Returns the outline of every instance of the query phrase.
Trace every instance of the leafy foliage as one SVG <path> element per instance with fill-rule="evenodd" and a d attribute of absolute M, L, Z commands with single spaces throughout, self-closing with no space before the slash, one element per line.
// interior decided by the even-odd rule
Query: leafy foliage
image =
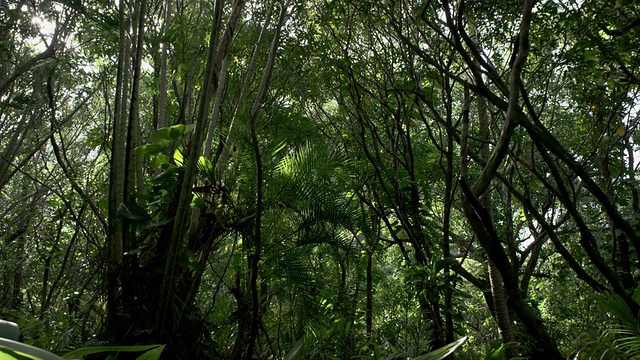
<path fill-rule="evenodd" d="M 601 308 L 611 315 L 610 322 L 604 329 L 597 329 L 593 328 L 582 334 L 575 345 L 576 358 L 581 359 L 602 358 L 604 357 L 614 359 L 636 359 L 640 358 L 640 329 L 636 318 L 629 307 L 621 297 L 615 294 L 607 293 L 595 295 L 596 300 Z"/>
<path fill-rule="evenodd" d="M 0 264 L 0 316 L 20 323 L 26 343 L 59 353 L 161 343 L 141 358 L 265 358 L 305 359 L 482 358 L 637 358 L 639 343 L 637 293 L 640 264 L 640 201 L 638 177 L 639 5 L 632 1 L 332 1 L 148 1 L 0 1 Z"/>

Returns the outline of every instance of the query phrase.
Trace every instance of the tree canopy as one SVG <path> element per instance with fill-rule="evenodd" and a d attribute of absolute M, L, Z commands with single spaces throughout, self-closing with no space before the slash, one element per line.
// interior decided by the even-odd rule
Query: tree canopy
<path fill-rule="evenodd" d="M 19 323 L 25 342 L 60 354 L 83 347 L 118 346 L 123 350 L 153 349 L 153 356 L 172 359 L 356 359 L 640 358 L 640 183 L 638 178 L 640 122 L 640 7 L 635 1 L 571 0 L 477 1 L 337 0 L 117 0 L 0 0 L 0 295 L 0 318 Z M 130 359 L 131 352 L 115 352 L 111 356 Z"/>

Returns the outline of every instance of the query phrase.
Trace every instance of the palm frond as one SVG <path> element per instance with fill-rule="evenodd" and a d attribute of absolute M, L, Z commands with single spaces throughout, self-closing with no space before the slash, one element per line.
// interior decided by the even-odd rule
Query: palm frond
<path fill-rule="evenodd" d="M 606 292 L 593 297 L 603 310 L 612 315 L 612 320 L 618 323 L 610 326 L 600 332 L 590 330 L 581 335 L 574 345 L 576 359 L 640 359 L 640 327 L 637 319 L 623 298 L 618 295 L 613 293 Z"/>
<path fill-rule="evenodd" d="M 327 146 L 325 147 L 312 147 L 309 143 L 307 145 L 284 156 L 275 168 L 276 173 L 297 177 L 308 177 L 312 176 L 322 178 L 326 178 L 330 175 L 337 175 L 339 169 L 343 168 L 347 160 L 338 147 Z"/>
<path fill-rule="evenodd" d="M 349 175 L 345 168 L 346 158 L 337 147 L 313 147 L 308 144 L 302 148 L 290 151 L 276 165 L 273 172 L 273 177 L 269 183 L 268 192 L 273 202 L 285 204 L 294 208 L 306 203 L 324 203 L 329 199 L 338 195 L 340 186 L 336 186 L 336 182 L 345 182 Z M 276 154 L 280 153 L 281 149 L 276 146 Z"/>
<path fill-rule="evenodd" d="M 333 202 L 322 204 L 325 206 L 316 205 L 303 210 L 301 213 L 302 220 L 299 226 L 299 230 L 310 227 L 316 224 L 326 223 L 340 226 L 350 231 L 356 231 L 356 222 L 359 213 L 359 209 L 344 204 L 340 204 Z"/>
<path fill-rule="evenodd" d="M 623 352 L 628 359 L 640 359 L 640 332 L 637 327 L 619 326 L 605 330 L 605 335 L 614 339 L 613 344 L 618 350 Z"/>
<path fill-rule="evenodd" d="M 277 266 L 271 268 L 278 272 L 278 274 L 272 274 L 272 276 L 287 280 L 289 286 L 312 287 L 315 281 L 314 268 L 304 261 L 304 250 L 299 248 L 293 248 L 280 253 L 278 257 L 274 260 Z"/>
<path fill-rule="evenodd" d="M 316 227 L 307 228 L 306 231 L 301 232 L 297 242 L 297 246 L 314 245 L 318 245 L 325 244 L 344 251 L 347 253 L 352 254 L 358 250 L 353 245 L 353 241 L 345 231 L 340 231 L 330 226 L 314 226 Z"/>
<path fill-rule="evenodd" d="M 587 331 L 581 335 L 574 345 L 576 349 L 573 358 L 578 359 L 588 359 L 586 360 L 604 358 L 614 360 L 624 360 L 628 357 L 616 347 L 611 338 L 603 336 L 594 331 Z"/>

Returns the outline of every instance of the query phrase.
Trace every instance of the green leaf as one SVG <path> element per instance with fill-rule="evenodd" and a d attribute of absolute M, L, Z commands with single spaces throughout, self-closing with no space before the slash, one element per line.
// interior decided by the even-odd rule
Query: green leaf
<path fill-rule="evenodd" d="M 16 360 L 14 359 L 23 360 L 57 360 L 61 359 L 59 356 L 39 348 L 19 342 L 3 338 L 0 338 L 0 360 Z"/>
<path fill-rule="evenodd" d="M 452 354 L 456 350 L 467 340 L 467 336 L 462 338 L 442 347 L 438 349 L 418 357 L 414 358 L 414 360 L 439 360 L 443 359 Z"/>
<path fill-rule="evenodd" d="M 618 319 L 622 324 L 622 325 L 631 326 L 635 325 L 636 321 L 634 315 L 625 302 L 619 295 L 606 292 L 595 297 L 596 302 L 606 311 Z"/>
<path fill-rule="evenodd" d="M 595 61 L 598 59 L 598 55 L 596 51 L 594 50 L 588 49 L 583 52 L 583 56 L 584 60 L 589 61 Z"/>
<path fill-rule="evenodd" d="M 274 156 L 278 154 L 281 151 L 287 146 L 287 143 L 284 141 L 281 142 L 281 143 L 277 145 L 277 146 L 272 152 L 272 156 Z"/>
<path fill-rule="evenodd" d="M 207 203 L 205 200 L 198 196 L 194 196 L 193 201 L 192 199 L 192 204 L 201 209 L 206 209 L 207 207 Z"/>
<path fill-rule="evenodd" d="M 293 346 L 286 355 L 285 354 L 284 360 L 292 360 L 297 359 L 299 358 L 301 354 L 300 354 L 302 347 L 304 343 L 303 339 L 299 339 Z"/>
<path fill-rule="evenodd" d="M 166 127 L 158 130 L 153 134 L 153 139 L 156 140 L 170 140 L 171 138 L 171 129 L 170 127 Z"/>
<path fill-rule="evenodd" d="M 457 259 L 452 258 L 448 258 L 440 259 L 436 260 L 435 264 L 435 268 L 436 272 L 437 273 L 444 269 L 446 266 L 450 266 L 457 265 L 458 263 Z"/>
<path fill-rule="evenodd" d="M 612 178 L 617 178 L 619 175 L 621 171 L 621 170 L 620 166 L 614 165 L 613 164 L 609 166 L 609 170 Z"/>
<path fill-rule="evenodd" d="M 94 354 L 108 352 L 138 352 L 152 350 L 158 348 L 164 349 L 164 345 L 145 345 L 141 346 L 103 346 L 83 348 L 77 349 L 67 353 L 62 356 L 64 359 L 80 358 L 84 356 Z M 142 358 L 147 360 L 152 359 L 158 359 L 151 357 L 149 358 Z M 137 358 L 141 360 L 141 357 Z"/>
<path fill-rule="evenodd" d="M 29 356 L 23 355 L 10 349 L 5 349 L 7 348 L 0 347 L 0 360 L 40 360 L 40 358 L 36 357 Z"/>
<path fill-rule="evenodd" d="M 211 161 L 207 158 L 203 156 L 200 156 L 198 160 L 198 168 L 206 172 L 212 172 L 213 170 L 213 165 Z"/>
<path fill-rule="evenodd" d="M 162 345 L 146 352 L 137 358 L 137 360 L 156 360 L 160 359 L 160 357 L 164 349 L 165 345 Z"/>
<path fill-rule="evenodd" d="M 98 208 L 102 209 L 103 210 L 108 210 L 108 205 L 109 203 L 107 198 L 100 200 L 97 204 Z"/>
<path fill-rule="evenodd" d="M 503 344 L 501 339 L 498 339 L 498 340 L 494 342 L 484 358 L 484 360 L 503 360 L 505 356 L 507 350 L 511 343 L 509 343 Z"/>
<path fill-rule="evenodd" d="M 640 304 L 640 286 L 638 286 L 634 292 L 632 297 L 634 301 Z"/>
<path fill-rule="evenodd" d="M 162 152 L 167 148 L 165 145 L 161 144 L 147 144 L 149 145 L 144 145 L 134 149 L 134 152 L 141 155 L 146 156 L 158 154 Z"/>
<path fill-rule="evenodd" d="M 175 164 L 179 166 L 182 166 L 184 162 L 183 154 L 181 150 L 180 149 L 176 149 L 173 156 Z"/>
<path fill-rule="evenodd" d="M 201 272 L 203 269 L 202 265 L 199 263 L 194 252 L 190 250 L 188 250 L 179 258 L 178 263 L 180 267 L 191 269 L 197 272 Z"/>
<path fill-rule="evenodd" d="M 45 204 L 49 206 L 56 207 L 60 206 L 63 203 L 57 198 L 52 198 L 54 199 L 50 199 L 46 200 Z"/>
<path fill-rule="evenodd" d="M 150 216 L 145 209 L 141 207 L 135 203 L 131 202 L 124 202 L 126 203 L 121 203 L 118 209 L 118 214 L 128 219 L 136 221 L 144 221 L 150 219 Z"/>
<path fill-rule="evenodd" d="M 184 129 L 183 133 L 187 133 L 193 131 L 195 128 L 195 124 L 186 124 L 188 125 L 184 125 Z"/>
<path fill-rule="evenodd" d="M 151 166 L 161 168 L 164 164 L 168 164 L 170 160 L 169 156 L 165 154 L 161 153 L 155 156 L 151 162 Z"/>
<path fill-rule="evenodd" d="M 153 135 L 154 140 L 167 140 L 176 141 L 180 139 L 183 135 L 191 131 L 195 128 L 195 124 L 178 124 L 175 125 L 159 129 Z"/>

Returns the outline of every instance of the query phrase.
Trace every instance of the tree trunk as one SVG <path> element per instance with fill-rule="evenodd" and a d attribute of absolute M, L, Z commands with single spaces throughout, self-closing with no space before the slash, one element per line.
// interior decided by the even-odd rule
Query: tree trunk
<path fill-rule="evenodd" d="M 373 310 L 373 280 L 372 276 L 373 262 L 373 250 L 371 246 L 367 246 L 367 251 L 366 255 L 367 259 L 366 276 L 366 305 L 365 312 L 366 334 L 366 340 L 370 342 L 372 334 Z"/>
<path fill-rule="evenodd" d="M 504 282 L 497 267 L 495 265 L 492 259 L 488 256 L 488 270 L 495 313 L 495 318 L 499 332 L 504 344 L 509 344 L 505 357 L 508 359 L 518 356 L 518 350 L 515 341 L 515 337 L 511 325 L 504 286 Z M 490 140 L 488 112 L 485 104 L 482 99 L 477 99 L 476 104 L 478 115 L 478 127 L 479 137 L 482 142 L 479 153 L 481 160 L 488 162 L 490 155 L 489 144 Z M 482 204 L 489 212 L 489 217 L 493 222 L 492 210 L 493 206 L 491 192 L 487 190 L 482 199 Z M 511 216 L 511 214 L 506 214 L 506 216 Z M 499 239 L 494 240 L 499 242 Z"/>
<path fill-rule="evenodd" d="M 161 44 L 161 48 L 160 63 L 158 79 L 157 115 L 156 129 L 162 128 L 166 126 L 166 106 L 167 84 L 168 84 L 167 77 L 168 42 L 164 40 Z M 165 11 L 163 35 L 168 37 L 170 26 L 172 11 L 172 0 L 165 0 Z"/>
<path fill-rule="evenodd" d="M 441 245 L 442 252 L 445 259 L 451 258 L 450 242 L 451 240 L 451 216 L 455 197 L 454 186 L 455 173 L 454 172 L 454 150 L 455 146 L 453 132 L 448 130 L 447 135 L 447 146 L 444 155 L 444 160 L 447 164 L 442 167 L 445 171 L 445 187 L 443 217 L 443 231 Z M 451 281 L 451 268 L 447 264 L 444 269 L 445 282 L 444 303 L 445 329 L 445 343 L 450 343 L 454 341 L 454 327 L 452 309 L 452 301 L 453 295 L 452 286 L 456 286 Z M 443 88 L 443 95 L 448 97 L 446 103 L 447 113 L 446 120 L 448 128 L 453 128 L 453 117 L 451 105 L 453 101 L 451 98 L 452 88 L 448 80 Z"/>
<path fill-rule="evenodd" d="M 287 7 L 282 3 L 279 20 L 272 42 L 268 58 L 258 90 L 251 109 L 250 118 L 250 127 L 256 170 L 256 215 L 252 241 L 253 248 L 251 253 L 248 257 L 250 272 L 250 284 L 252 307 L 251 333 L 250 334 L 247 355 L 247 359 L 251 359 L 253 356 L 262 316 L 260 294 L 258 287 L 259 270 L 258 266 L 261 259 L 262 249 L 262 230 L 263 192 L 263 171 L 262 156 L 257 131 L 257 122 L 271 79 L 280 38 L 280 32 L 284 24 L 287 13 Z"/>
<path fill-rule="evenodd" d="M 194 123 L 195 127 L 188 144 L 184 164 L 184 173 L 177 197 L 173 205 L 175 212 L 174 219 L 162 235 L 164 244 L 161 255 L 164 261 L 164 272 L 161 279 L 162 283 L 155 320 L 155 328 L 160 338 L 166 338 L 171 334 L 180 330 L 182 322 L 181 316 L 188 305 L 181 298 L 189 294 L 179 294 L 175 291 L 179 285 L 179 277 L 180 273 L 177 269 L 177 260 L 184 250 L 184 240 L 188 232 L 191 209 L 192 191 L 199 157 L 201 153 L 205 129 L 208 123 L 212 97 L 215 93 L 219 75 L 223 60 L 228 54 L 238 21 L 244 6 L 244 1 L 240 0 L 234 1 L 224 34 L 220 37 L 223 1 L 216 1 L 206 64 Z M 188 106 L 183 102 L 182 107 Z M 174 307 L 178 312 L 173 311 Z"/>
<path fill-rule="evenodd" d="M 504 344 L 510 344 L 507 350 L 506 358 L 513 358 L 518 356 L 518 351 L 515 341 L 515 337 L 512 330 L 509 313 L 503 279 L 498 269 L 490 258 L 488 260 L 488 270 L 495 313 L 495 318 L 498 328 L 500 336 L 503 340 Z"/>
<path fill-rule="evenodd" d="M 119 53 L 112 130 L 110 173 L 109 178 L 108 218 L 106 274 L 107 298 L 107 334 L 111 341 L 115 343 L 119 342 L 122 333 L 121 328 L 121 284 L 123 249 L 123 240 L 122 225 L 117 216 L 118 208 L 124 200 L 124 193 L 126 169 L 125 161 L 126 132 L 127 128 L 126 123 L 127 116 L 126 105 L 128 82 L 127 38 L 126 32 L 128 24 L 125 15 L 125 0 L 119 0 Z"/>

